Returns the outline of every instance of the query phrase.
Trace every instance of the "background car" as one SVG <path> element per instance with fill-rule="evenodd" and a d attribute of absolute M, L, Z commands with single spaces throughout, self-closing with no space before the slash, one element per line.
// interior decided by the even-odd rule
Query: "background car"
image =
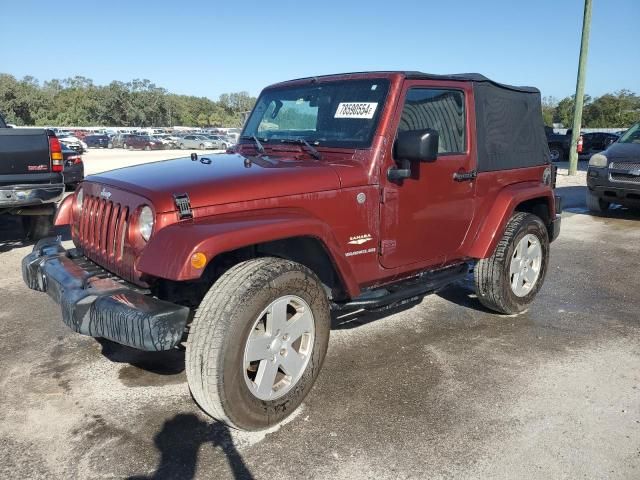
<path fill-rule="evenodd" d="M 126 133 L 119 133 L 117 134 L 111 138 L 110 144 L 108 144 L 108 148 L 123 148 L 125 143 L 127 143 L 127 140 L 133 135 Z"/>
<path fill-rule="evenodd" d="M 233 143 L 225 137 L 220 135 L 208 134 L 202 136 L 210 140 L 213 144 L 214 148 L 221 149 L 227 149 Z"/>
<path fill-rule="evenodd" d="M 180 149 L 185 149 L 189 148 L 196 149 L 211 149 L 215 147 L 212 141 L 205 137 L 200 135 L 186 135 L 179 141 L 179 145 Z"/>
<path fill-rule="evenodd" d="M 86 144 L 88 148 L 107 148 L 109 143 L 109 137 L 106 135 L 86 135 L 83 140 Z"/>
<path fill-rule="evenodd" d="M 60 143 L 75 151 L 79 153 L 83 153 L 88 149 L 87 144 L 69 133 L 58 131 L 56 135 Z"/>
<path fill-rule="evenodd" d="M 63 159 L 63 179 L 65 186 L 69 189 L 74 189 L 84 178 L 84 164 L 81 155 L 77 152 L 63 145 L 62 147 Z"/>
<path fill-rule="evenodd" d="M 591 132 L 582 134 L 583 140 L 583 151 L 579 155 L 580 160 L 585 156 L 587 160 L 592 155 L 608 148 L 613 143 L 619 139 L 619 135 L 614 133 L 602 132 Z"/>
<path fill-rule="evenodd" d="M 153 137 L 146 135 L 131 135 L 123 144 L 123 148 L 128 149 L 155 150 L 159 150 L 164 149 L 164 145 L 162 141 Z"/>

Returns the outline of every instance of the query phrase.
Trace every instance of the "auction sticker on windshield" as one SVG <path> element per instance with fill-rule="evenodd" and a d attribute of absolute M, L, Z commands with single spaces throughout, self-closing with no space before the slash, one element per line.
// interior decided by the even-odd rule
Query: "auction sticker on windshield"
<path fill-rule="evenodd" d="M 349 118 L 372 119 L 378 104 L 377 102 L 340 102 L 337 108 L 334 118 Z"/>

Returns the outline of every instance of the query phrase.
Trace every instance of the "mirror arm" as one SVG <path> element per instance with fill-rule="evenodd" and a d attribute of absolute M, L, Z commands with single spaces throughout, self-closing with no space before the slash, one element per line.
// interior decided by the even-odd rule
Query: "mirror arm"
<path fill-rule="evenodd" d="M 405 179 L 410 178 L 412 173 L 411 170 L 411 161 L 404 159 L 399 161 L 401 168 L 395 167 L 391 167 L 387 172 L 387 176 L 388 180 L 393 181 L 397 181 Z"/>

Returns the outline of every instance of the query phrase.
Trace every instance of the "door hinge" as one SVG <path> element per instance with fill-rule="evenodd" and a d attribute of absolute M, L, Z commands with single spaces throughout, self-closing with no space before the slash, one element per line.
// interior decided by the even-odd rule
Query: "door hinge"
<path fill-rule="evenodd" d="M 397 200 L 398 198 L 398 190 L 396 189 L 383 188 L 381 191 L 381 203 L 387 203 L 390 201 Z"/>

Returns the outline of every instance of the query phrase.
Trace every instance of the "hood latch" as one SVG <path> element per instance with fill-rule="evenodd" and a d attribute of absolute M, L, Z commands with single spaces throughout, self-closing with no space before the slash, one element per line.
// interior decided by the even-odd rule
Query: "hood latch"
<path fill-rule="evenodd" d="M 189 197 L 187 193 L 181 194 L 173 194 L 175 204 L 178 211 L 178 215 L 180 220 L 193 218 L 193 213 L 191 208 L 190 201 Z"/>

